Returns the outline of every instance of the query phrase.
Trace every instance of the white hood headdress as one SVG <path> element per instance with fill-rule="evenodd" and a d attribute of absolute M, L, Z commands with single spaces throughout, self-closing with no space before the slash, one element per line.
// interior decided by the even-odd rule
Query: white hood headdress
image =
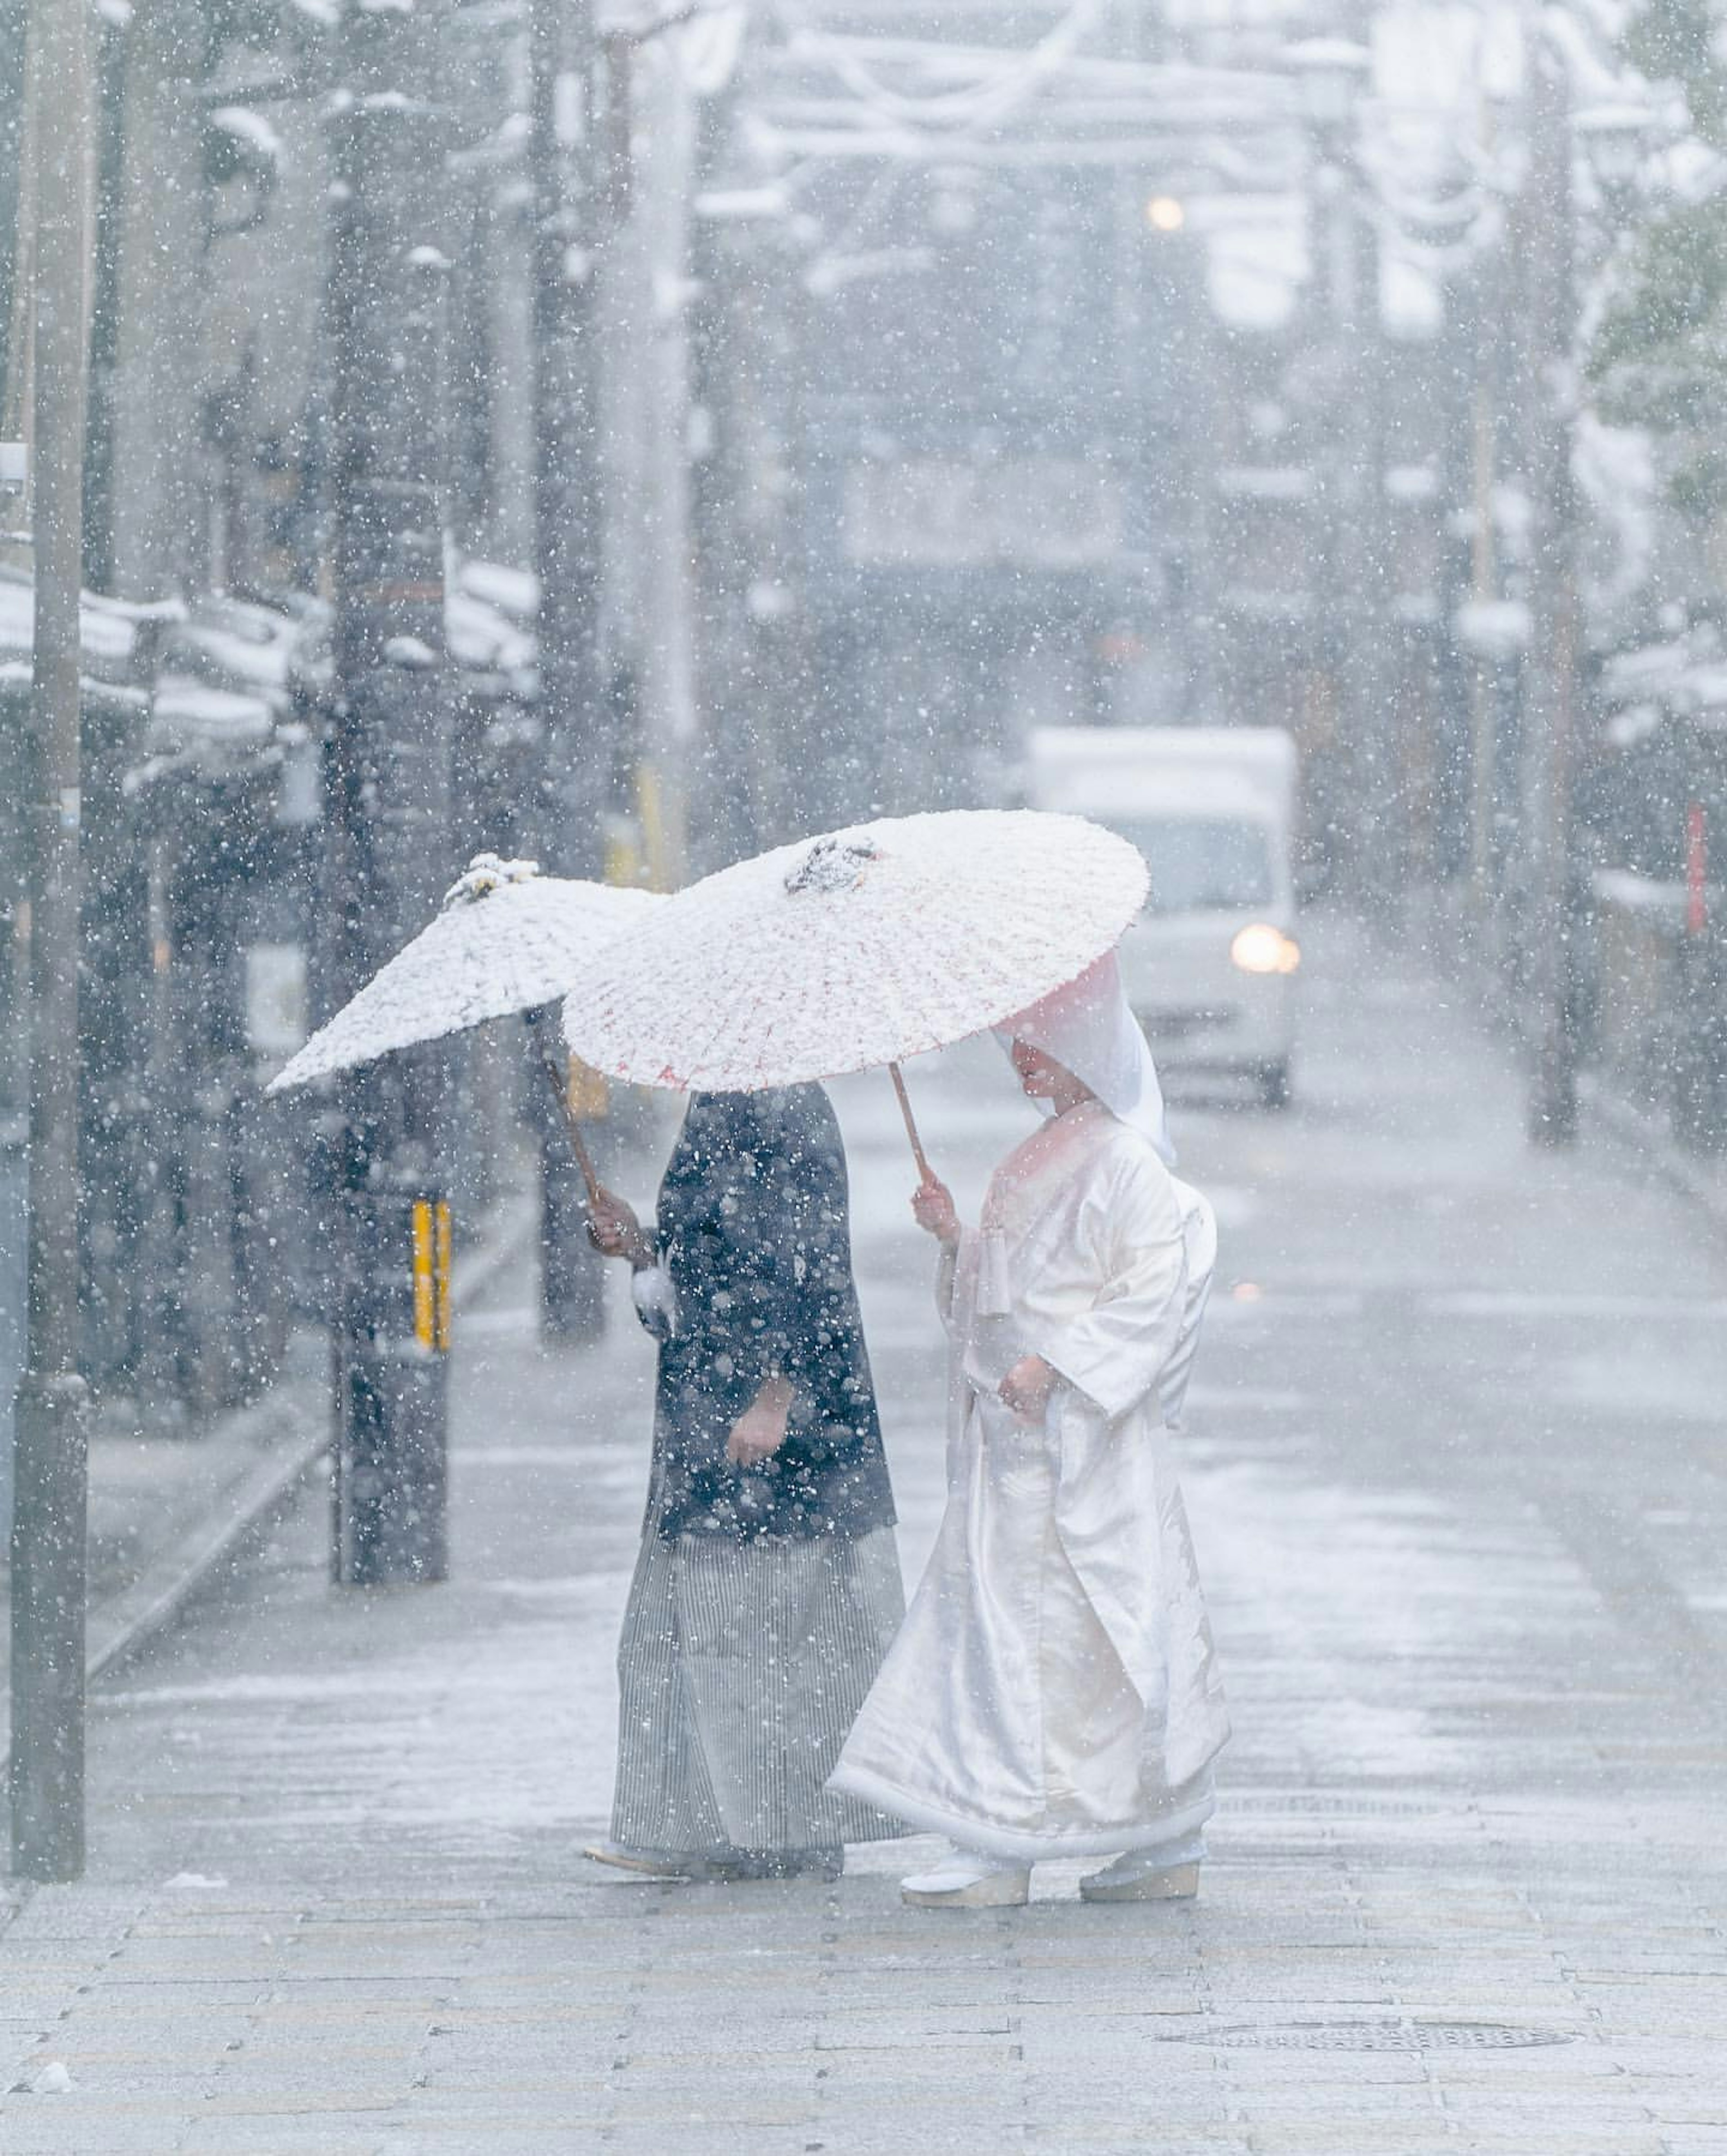
<path fill-rule="evenodd" d="M 1149 1045 L 1126 1001 L 1115 954 L 1111 951 L 1077 978 L 995 1029 L 1005 1048 L 1015 1038 L 1044 1052 L 1079 1079 L 1119 1120 L 1141 1132 L 1169 1166 L 1175 1164 L 1161 1089 Z"/>

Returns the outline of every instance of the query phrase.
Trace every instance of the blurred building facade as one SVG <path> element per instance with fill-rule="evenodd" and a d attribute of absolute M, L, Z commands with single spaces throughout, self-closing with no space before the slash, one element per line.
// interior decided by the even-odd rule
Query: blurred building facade
<path fill-rule="evenodd" d="M 1661 443 L 1604 420 L 1528 304 L 1561 270 L 1586 341 L 1596 291 L 1642 217 L 1649 171 L 1687 141 L 1683 101 L 1631 67 L 1591 18 L 1544 17 L 1566 87 L 1563 213 L 1533 192 L 1529 24 L 1434 5 L 1324 12 L 1272 0 L 807 1 L 793 36 L 773 12 L 598 4 L 583 80 L 538 85 L 527 0 L 463 0 L 447 31 L 450 637 L 457 711 L 450 852 L 533 850 L 548 794 L 534 643 L 536 285 L 549 259 L 593 286 L 605 753 L 599 850 L 616 875 L 684 874 L 806 827 L 882 810 L 1004 798 L 1025 726 L 1041 721 L 1285 724 L 1303 751 L 1308 880 L 1483 957 L 1519 1010 L 1545 920 L 1531 803 L 1550 768 L 1554 607 L 1575 599 L 1576 674 L 1564 746 L 1565 933 L 1591 961 L 1571 1013 L 1581 1048 L 1694 1143 L 1717 1139 L 1727 968 L 1717 953 L 1727 622 L 1719 537 L 1669 498 Z M 316 1288 L 302 1238 L 318 1149 L 260 1104 L 260 1087 L 306 1026 L 330 585 L 329 108 L 341 85 L 332 8 L 271 0 L 147 0 L 104 14 L 100 223 L 88 562 L 91 819 L 85 1227 L 92 1371 L 191 1415 L 256 1388 Z M 22 432 L 22 8 L 0 4 L 0 439 Z M 28 561 L 0 541 L 0 819 L 20 800 Z M 531 149 L 547 111 L 575 178 L 566 244 L 547 253 Z M 19 1106 L 19 888 L 6 884 L 0 1118 Z"/>

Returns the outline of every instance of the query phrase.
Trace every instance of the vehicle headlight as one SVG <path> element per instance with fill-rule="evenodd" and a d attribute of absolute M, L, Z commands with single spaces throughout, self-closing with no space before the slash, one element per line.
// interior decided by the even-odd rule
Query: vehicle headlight
<path fill-rule="evenodd" d="M 1300 950 L 1294 940 L 1271 924 L 1254 923 L 1241 929 L 1231 942 L 1230 956 L 1233 963 L 1241 970 L 1256 974 L 1292 974 L 1300 965 Z"/>

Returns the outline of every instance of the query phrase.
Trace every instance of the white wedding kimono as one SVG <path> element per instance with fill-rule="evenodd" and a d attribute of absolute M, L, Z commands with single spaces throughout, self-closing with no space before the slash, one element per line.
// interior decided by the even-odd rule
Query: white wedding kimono
<path fill-rule="evenodd" d="M 830 1786 L 971 1848 L 1020 1861 L 1109 1854 L 1189 1836 L 1213 1810 L 1210 1768 L 1229 1728 L 1183 1504 L 1164 1430 L 1178 1415 L 1215 1256 L 1215 1226 L 1203 1198 L 1171 1177 L 1145 1137 L 1092 1100 L 1051 1119 L 1001 1164 L 992 1181 L 981 1226 L 942 1261 L 938 1296 L 952 1344 L 948 1506 L 936 1548 L 907 1618 L 844 1748 Z M 1061 1377 L 1041 1424 L 1020 1421 L 996 1396 L 1001 1378 L 1026 1353 L 1040 1354 Z"/>

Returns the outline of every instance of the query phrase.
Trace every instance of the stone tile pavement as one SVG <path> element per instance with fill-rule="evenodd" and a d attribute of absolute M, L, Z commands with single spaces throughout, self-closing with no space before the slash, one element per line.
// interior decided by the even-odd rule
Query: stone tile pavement
<path fill-rule="evenodd" d="M 1184 1450 L 1186 1485 L 1237 1717 L 1202 1900 L 1192 1907 L 1088 1908 L 1068 1866 L 1043 1868 L 1025 1911 L 910 1912 L 895 1891 L 917 1842 L 858 1850 L 841 1882 L 673 1887 L 600 1875 L 578 1853 L 605 1815 L 612 1744 L 611 1647 L 640 1511 L 650 1362 L 624 1322 L 599 1352 L 542 1353 L 525 1272 L 505 1269 L 463 1323 L 453 1454 L 455 1573 L 439 1590 L 351 1595 L 326 1583 L 323 1492 L 316 1484 L 216 1594 L 100 1693 L 90 1878 L 30 1896 L 0 1933 L 0 2151 L 87 2156 L 431 2156 L 1066 2151 L 1165 2156 L 1727 2156 L 1726 1543 L 1727 1270 L 1689 1210 L 1616 1147 L 1554 1163 L 1523 1152 L 1513 1075 L 1431 983 L 1365 975 L 1358 948 L 1320 943 L 1300 1105 L 1282 1122 L 1200 1098 L 1178 1117 L 1188 1170 L 1218 1199 L 1226 1266 Z M 940 1369 L 886 1088 L 840 1088 L 852 1153 L 864 1292 L 913 1574 L 938 1516 Z M 936 1153 L 968 1202 L 1020 1118 L 986 1051 L 913 1078 Z"/>

